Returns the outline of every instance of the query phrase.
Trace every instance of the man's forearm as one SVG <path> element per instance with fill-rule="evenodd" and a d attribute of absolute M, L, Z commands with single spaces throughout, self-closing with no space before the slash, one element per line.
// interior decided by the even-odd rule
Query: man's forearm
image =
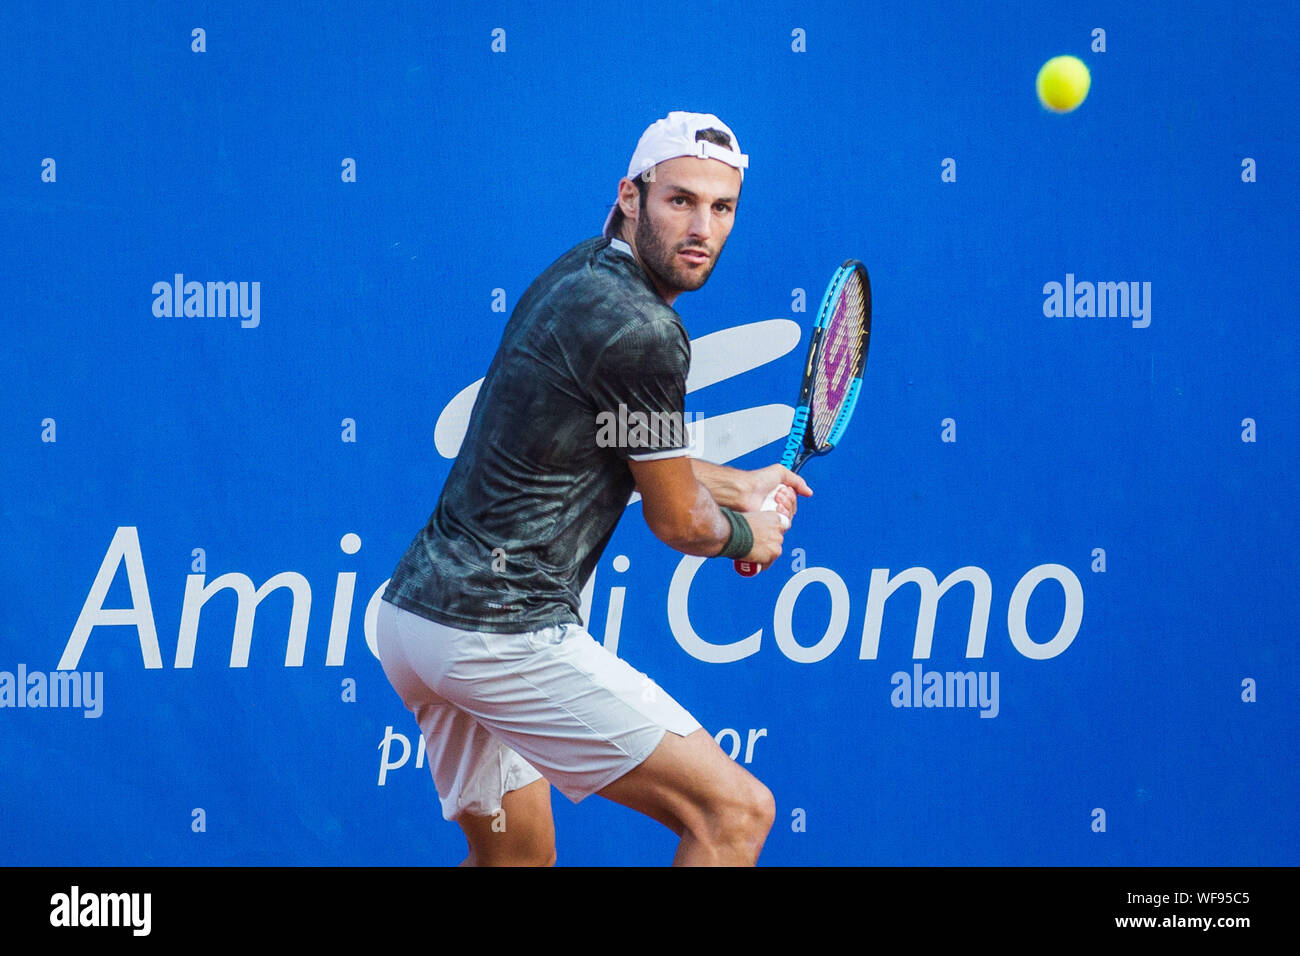
<path fill-rule="evenodd" d="M 698 497 L 692 506 L 683 514 L 679 514 L 675 535 L 662 538 L 669 546 L 686 554 L 707 557 L 717 556 L 731 536 L 731 524 L 721 510 L 723 506 L 713 498 L 707 486 L 697 478 Z"/>
<path fill-rule="evenodd" d="M 751 473 L 726 466 L 714 464 L 700 459 L 691 458 L 691 465 L 695 477 L 707 489 L 719 506 L 727 507 L 736 510 L 746 510 L 753 493 L 753 478 Z"/>

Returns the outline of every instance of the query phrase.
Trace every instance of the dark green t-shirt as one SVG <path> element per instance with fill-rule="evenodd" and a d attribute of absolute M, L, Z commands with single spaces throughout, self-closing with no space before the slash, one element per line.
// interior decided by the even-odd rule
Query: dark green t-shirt
<path fill-rule="evenodd" d="M 473 408 L 464 441 L 433 513 L 397 566 L 383 599 L 426 618 L 471 631 L 518 632 L 564 622 L 579 622 L 580 594 L 636 487 L 626 459 L 652 459 L 686 454 L 684 395 L 690 358 L 689 339 L 676 312 L 662 300 L 625 243 L 598 237 L 575 246 L 533 282 L 515 308 Z"/>

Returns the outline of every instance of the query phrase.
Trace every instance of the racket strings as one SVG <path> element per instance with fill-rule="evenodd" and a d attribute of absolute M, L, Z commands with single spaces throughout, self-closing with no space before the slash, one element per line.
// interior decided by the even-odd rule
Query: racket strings
<path fill-rule="evenodd" d="M 865 290 L 859 273 L 855 270 L 849 276 L 830 307 L 830 314 L 814 373 L 809 425 L 815 448 L 825 448 L 836 421 L 851 392 L 850 385 L 859 374 L 866 336 L 866 305 Z"/>

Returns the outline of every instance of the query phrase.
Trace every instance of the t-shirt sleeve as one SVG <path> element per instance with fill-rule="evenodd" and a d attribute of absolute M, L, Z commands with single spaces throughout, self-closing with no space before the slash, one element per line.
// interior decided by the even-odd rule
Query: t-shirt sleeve
<path fill-rule="evenodd" d="M 588 387 L 596 409 L 597 444 L 613 450 L 621 457 L 640 461 L 688 455 L 691 442 L 685 410 L 685 381 L 689 363 L 688 346 L 681 331 L 670 323 L 655 321 L 642 324 L 621 332 L 604 350 L 593 368 Z"/>

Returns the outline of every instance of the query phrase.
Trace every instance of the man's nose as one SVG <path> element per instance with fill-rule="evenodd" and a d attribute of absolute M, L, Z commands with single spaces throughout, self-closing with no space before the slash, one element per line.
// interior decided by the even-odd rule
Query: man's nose
<path fill-rule="evenodd" d="M 707 240 L 711 235 L 713 222 L 711 205 L 702 204 L 697 206 L 691 219 L 691 235 L 698 238 Z"/>

